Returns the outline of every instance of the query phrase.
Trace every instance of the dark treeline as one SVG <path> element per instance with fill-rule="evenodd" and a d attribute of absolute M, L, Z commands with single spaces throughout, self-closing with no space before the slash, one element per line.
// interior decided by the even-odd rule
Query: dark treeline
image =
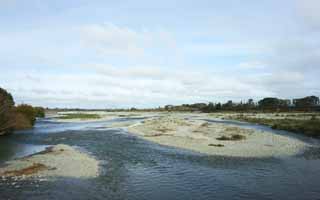
<path fill-rule="evenodd" d="M 10 133 L 15 130 L 18 130 L 32 128 L 35 122 L 37 117 L 44 117 L 45 115 L 45 111 L 43 108 L 39 107 L 33 107 L 29 105 L 23 104 L 16 106 L 13 98 L 12 95 L 5 90 L 1 88 L 0 89 L 0 135 L 2 135 Z"/>
<path fill-rule="evenodd" d="M 319 97 L 313 96 L 310 96 L 302 98 L 292 100 L 275 98 L 271 97 L 265 98 L 255 103 L 252 98 L 245 102 L 236 103 L 230 100 L 225 103 L 213 103 L 211 102 L 207 104 L 206 103 L 186 104 L 180 105 L 178 106 L 168 105 L 164 107 L 164 110 L 171 111 L 191 111 L 214 112 L 227 111 L 248 112 L 252 111 L 275 112 L 279 112 L 300 111 L 307 112 L 320 111 Z"/>
<path fill-rule="evenodd" d="M 313 96 L 307 96 L 307 97 L 290 100 L 288 99 L 283 99 L 275 98 L 271 97 L 265 98 L 256 102 L 252 99 L 248 99 L 246 102 L 242 102 L 236 103 L 231 100 L 224 103 L 216 102 L 218 103 L 196 103 L 192 104 L 172 105 L 167 105 L 163 107 L 153 108 L 146 108 L 142 109 L 133 107 L 125 109 L 126 108 L 108 109 L 98 109 L 62 108 L 46 109 L 54 112 L 63 111 L 97 111 L 120 112 L 127 112 L 132 111 L 141 112 L 164 111 L 174 111 L 197 112 L 217 112 L 224 111 L 247 112 L 287 112 L 294 111 L 309 112 L 313 112 L 320 111 L 319 97 Z"/>

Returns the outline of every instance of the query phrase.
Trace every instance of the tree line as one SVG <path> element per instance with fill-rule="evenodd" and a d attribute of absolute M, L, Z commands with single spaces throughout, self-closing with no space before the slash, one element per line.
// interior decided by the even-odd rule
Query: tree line
<path fill-rule="evenodd" d="M 37 117 L 43 117 L 45 116 L 45 112 L 44 108 L 40 107 L 32 107 L 31 105 L 23 104 L 15 106 L 15 103 L 13 98 L 11 94 L 4 89 L 0 88 L 0 135 L 2 135 L 10 133 L 14 131 L 14 130 L 18 130 L 32 128 L 35 122 Z"/>
<path fill-rule="evenodd" d="M 272 97 L 268 97 L 260 100 L 256 102 L 252 99 L 248 99 L 248 101 L 244 102 L 236 103 L 230 100 L 225 103 L 219 103 L 221 102 L 215 103 L 211 102 L 207 104 L 206 103 L 184 104 L 177 106 L 170 105 L 166 105 L 162 110 L 171 111 L 197 111 L 208 112 L 208 113 L 212 112 L 227 111 L 248 112 L 253 111 L 274 112 L 278 112 L 301 111 L 307 112 L 316 111 L 320 111 L 319 97 L 313 96 L 306 96 L 308 97 L 293 99 L 292 100 L 286 99 L 281 99 Z"/>

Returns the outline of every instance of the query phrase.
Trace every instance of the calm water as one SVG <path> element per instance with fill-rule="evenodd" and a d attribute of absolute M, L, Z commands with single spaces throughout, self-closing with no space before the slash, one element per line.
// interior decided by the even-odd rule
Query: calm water
<path fill-rule="evenodd" d="M 102 162 L 102 174 L 97 178 L 87 180 L 62 178 L 52 181 L 36 183 L 27 181 L 20 184 L 21 188 L 16 188 L 11 181 L 0 181 L 0 199 L 37 199 L 41 200 L 48 199 L 88 200 L 101 199 L 135 199 L 139 200 L 168 199 L 178 199 L 182 200 L 195 199 L 314 199 L 320 199 L 320 152 L 318 148 L 310 149 L 300 155 L 288 158 L 274 158 L 256 159 L 234 158 L 218 156 L 208 156 L 195 153 L 189 151 L 166 147 L 142 140 L 119 129 L 107 129 L 102 127 L 109 122 L 83 123 L 58 123 L 48 120 L 37 121 L 36 126 L 33 130 L 16 133 L 10 136 L 0 138 L 0 165 L 13 158 L 37 152 L 49 145 L 62 143 L 77 146 L 90 153 Z M 299 138 L 312 143 L 319 143 L 317 140 L 301 137 Z M 294 136 L 289 133 L 275 132 L 275 134 L 287 134 Z M 258 128 L 254 126 L 250 128 Z"/>

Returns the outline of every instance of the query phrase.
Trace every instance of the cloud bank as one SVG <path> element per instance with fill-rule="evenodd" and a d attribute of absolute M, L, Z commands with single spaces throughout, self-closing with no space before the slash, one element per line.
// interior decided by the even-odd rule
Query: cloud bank
<path fill-rule="evenodd" d="M 106 5 L 102 2 L 94 1 L 89 6 L 83 2 L 70 2 L 64 6 L 63 1 L 56 1 L 54 10 L 51 4 L 44 5 L 39 1 L 32 1 L 22 10 L 18 3 L 6 4 L 5 14 L 0 19 L 3 25 L 0 29 L 0 85 L 13 93 L 18 103 L 27 103 L 44 106 L 55 107 L 113 108 L 118 107 L 152 107 L 170 104 L 217 101 L 257 99 L 273 96 L 284 98 L 302 97 L 308 95 L 320 95 L 320 37 L 320 27 L 319 2 L 315 0 L 299 1 L 282 1 L 286 6 L 278 5 L 279 1 L 268 1 L 239 5 L 232 1 L 224 3 L 217 1 L 203 2 L 194 7 L 189 3 L 178 3 L 177 7 L 171 11 L 165 5 L 170 5 L 168 1 L 161 2 L 160 12 L 144 1 L 139 1 L 134 4 L 122 5 L 114 4 Z M 36 13 L 31 10 L 40 6 L 47 12 Z M 15 23 L 8 23 L 8 19 L 15 19 Z M 139 8 L 138 4 L 144 6 L 143 13 Z M 230 3 L 236 7 L 230 10 Z M 121 17 L 114 13 L 122 13 Z"/>

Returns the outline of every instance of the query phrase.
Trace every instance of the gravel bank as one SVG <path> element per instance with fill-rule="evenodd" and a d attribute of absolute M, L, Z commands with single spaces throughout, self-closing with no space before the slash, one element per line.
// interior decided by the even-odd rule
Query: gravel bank
<path fill-rule="evenodd" d="M 99 172 L 99 162 L 92 157 L 72 147 L 67 145 L 60 144 L 48 148 L 44 151 L 25 157 L 11 161 L 7 162 L 5 167 L 0 168 L 0 177 L 4 178 L 13 177 L 17 179 L 33 178 L 46 177 L 60 177 L 83 178 L 93 178 L 98 176 Z"/>
<path fill-rule="evenodd" d="M 147 140 L 161 144 L 191 150 L 202 153 L 213 155 L 217 155 L 243 157 L 272 157 L 291 156 L 297 154 L 306 147 L 309 145 L 297 139 L 264 131 L 259 131 L 251 129 L 240 128 L 235 126 L 215 123 L 210 123 L 200 120 L 189 120 L 185 115 L 171 114 L 171 115 L 154 119 L 145 120 L 144 122 L 128 127 L 128 131 L 138 135 Z"/>

